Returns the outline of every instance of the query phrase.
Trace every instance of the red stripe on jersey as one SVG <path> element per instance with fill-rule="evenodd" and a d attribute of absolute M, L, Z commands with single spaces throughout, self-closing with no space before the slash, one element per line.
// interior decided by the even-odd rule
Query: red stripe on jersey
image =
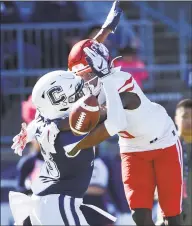
<path fill-rule="evenodd" d="M 124 92 L 128 92 L 133 90 L 134 88 L 134 83 L 133 86 L 125 90 Z"/>
<path fill-rule="evenodd" d="M 130 134 L 126 131 L 123 131 L 119 132 L 119 134 L 122 138 L 126 138 L 129 139 L 136 138 L 134 136 Z"/>
<path fill-rule="evenodd" d="M 119 91 L 124 87 L 127 85 L 132 83 L 133 78 L 131 77 L 128 81 L 127 79 L 123 86 L 118 89 L 118 91 Z"/>

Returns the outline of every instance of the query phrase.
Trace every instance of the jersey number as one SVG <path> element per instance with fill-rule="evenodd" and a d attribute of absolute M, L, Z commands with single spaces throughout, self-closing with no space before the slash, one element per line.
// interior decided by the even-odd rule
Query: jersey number
<path fill-rule="evenodd" d="M 63 102 L 67 99 L 65 94 L 59 95 L 57 95 L 63 91 L 63 90 L 61 86 L 56 86 L 52 88 L 47 91 L 47 94 L 50 100 L 53 105 L 57 105 L 61 102 Z"/>
<path fill-rule="evenodd" d="M 123 138 L 130 139 L 136 138 L 134 136 L 130 134 L 126 131 L 121 131 L 120 133 L 119 131 L 119 136 Z"/>
<path fill-rule="evenodd" d="M 56 164 L 54 161 L 51 153 L 56 153 L 56 151 L 53 145 L 50 144 L 46 138 L 45 140 L 43 136 L 42 138 L 42 134 L 39 134 L 39 136 L 37 136 L 37 140 L 40 146 L 42 155 L 43 155 L 48 171 L 52 177 L 53 176 L 54 178 L 58 178 L 60 177 L 60 173 Z"/>

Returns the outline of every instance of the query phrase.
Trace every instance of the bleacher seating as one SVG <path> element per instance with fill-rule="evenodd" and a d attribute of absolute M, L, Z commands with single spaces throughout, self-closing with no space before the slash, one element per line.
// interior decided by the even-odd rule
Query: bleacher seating
<path fill-rule="evenodd" d="M 1 120 L 2 129 L 1 134 L 7 142 L 11 136 L 17 132 L 21 121 L 20 114 L 20 100 L 25 99 L 27 94 L 29 94 L 38 76 L 42 75 L 48 71 L 60 68 L 66 69 L 67 55 L 70 47 L 65 43 L 65 39 L 80 38 L 83 33 L 95 23 L 89 22 L 46 23 L 46 24 L 39 23 L 33 24 L 15 24 L 14 26 L 10 24 L 1 26 L 1 56 L 1 78 L 3 86 L 1 90 L 6 98 L 5 106 L 6 110 Z M 175 104 L 180 97 L 189 95 L 189 91 L 184 81 L 185 76 L 190 67 L 186 64 L 192 64 L 191 49 L 190 42 L 186 38 L 187 34 L 182 34 L 169 28 L 165 22 L 145 16 L 141 15 L 141 11 L 139 6 L 131 2 L 122 2 L 125 13 L 128 17 L 128 22 L 134 29 L 136 34 L 141 41 L 142 45 L 141 57 L 147 63 L 150 74 L 150 79 L 145 85 L 145 91 L 149 96 L 153 95 L 153 100 L 160 101 L 172 115 Z M 7 122 L 11 123 L 13 126 L 6 128 Z M 127 27 L 125 23 L 123 28 L 126 32 Z M 11 117 L 13 111 L 14 113 L 14 119 Z M 11 81 L 7 87 L 7 81 Z M 168 101 L 172 100 L 171 106 Z M 157 8 L 153 4 L 154 10 Z"/>

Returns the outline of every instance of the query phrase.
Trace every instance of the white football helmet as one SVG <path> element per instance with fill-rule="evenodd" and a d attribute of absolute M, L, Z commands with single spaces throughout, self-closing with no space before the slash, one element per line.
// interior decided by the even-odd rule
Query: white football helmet
<path fill-rule="evenodd" d="M 39 79 L 35 85 L 32 92 L 32 101 L 37 109 L 44 118 L 50 119 L 54 119 L 58 118 L 63 117 L 70 108 L 78 99 L 87 94 L 84 88 L 84 82 L 82 78 L 75 76 L 72 72 L 60 70 L 54 71 L 46 74 Z"/>

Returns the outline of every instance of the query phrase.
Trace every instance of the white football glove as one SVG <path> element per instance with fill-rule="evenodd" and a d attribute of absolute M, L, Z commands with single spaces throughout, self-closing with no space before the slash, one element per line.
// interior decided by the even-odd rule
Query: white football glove
<path fill-rule="evenodd" d="M 35 134 L 36 130 L 35 122 L 34 119 L 27 127 L 26 123 L 24 123 L 21 124 L 21 129 L 20 133 L 16 135 L 13 139 L 13 146 L 12 144 L 11 149 L 13 149 L 15 154 L 19 154 L 17 155 L 22 156 L 22 153 L 27 143 L 31 141 L 35 138 Z"/>
<path fill-rule="evenodd" d="M 122 12 L 122 10 L 119 5 L 119 0 L 115 0 L 109 13 L 106 19 L 106 20 L 103 25 L 102 28 L 107 28 L 113 31 L 111 32 L 114 33 L 118 25 Z"/>
<path fill-rule="evenodd" d="M 107 49 L 104 45 L 99 44 L 97 45 L 92 46 L 92 49 L 87 47 L 83 49 L 86 55 L 86 59 L 89 65 L 92 69 L 95 74 L 100 78 L 104 78 L 105 76 L 109 75 L 111 71 L 110 70 L 110 66 L 109 62 L 106 58 L 107 54 L 108 54 Z"/>
<path fill-rule="evenodd" d="M 22 123 L 21 125 L 21 129 L 20 133 L 13 138 L 13 142 L 14 142 L 12 146 L 11 147 L 14 151 L 14 153 L 20 155 L 18 156 L 22 156 L 22 152 L 24 149 L 27 143 L 27 129 L 26 131 L 27 126 L 26 123 Z"/>

